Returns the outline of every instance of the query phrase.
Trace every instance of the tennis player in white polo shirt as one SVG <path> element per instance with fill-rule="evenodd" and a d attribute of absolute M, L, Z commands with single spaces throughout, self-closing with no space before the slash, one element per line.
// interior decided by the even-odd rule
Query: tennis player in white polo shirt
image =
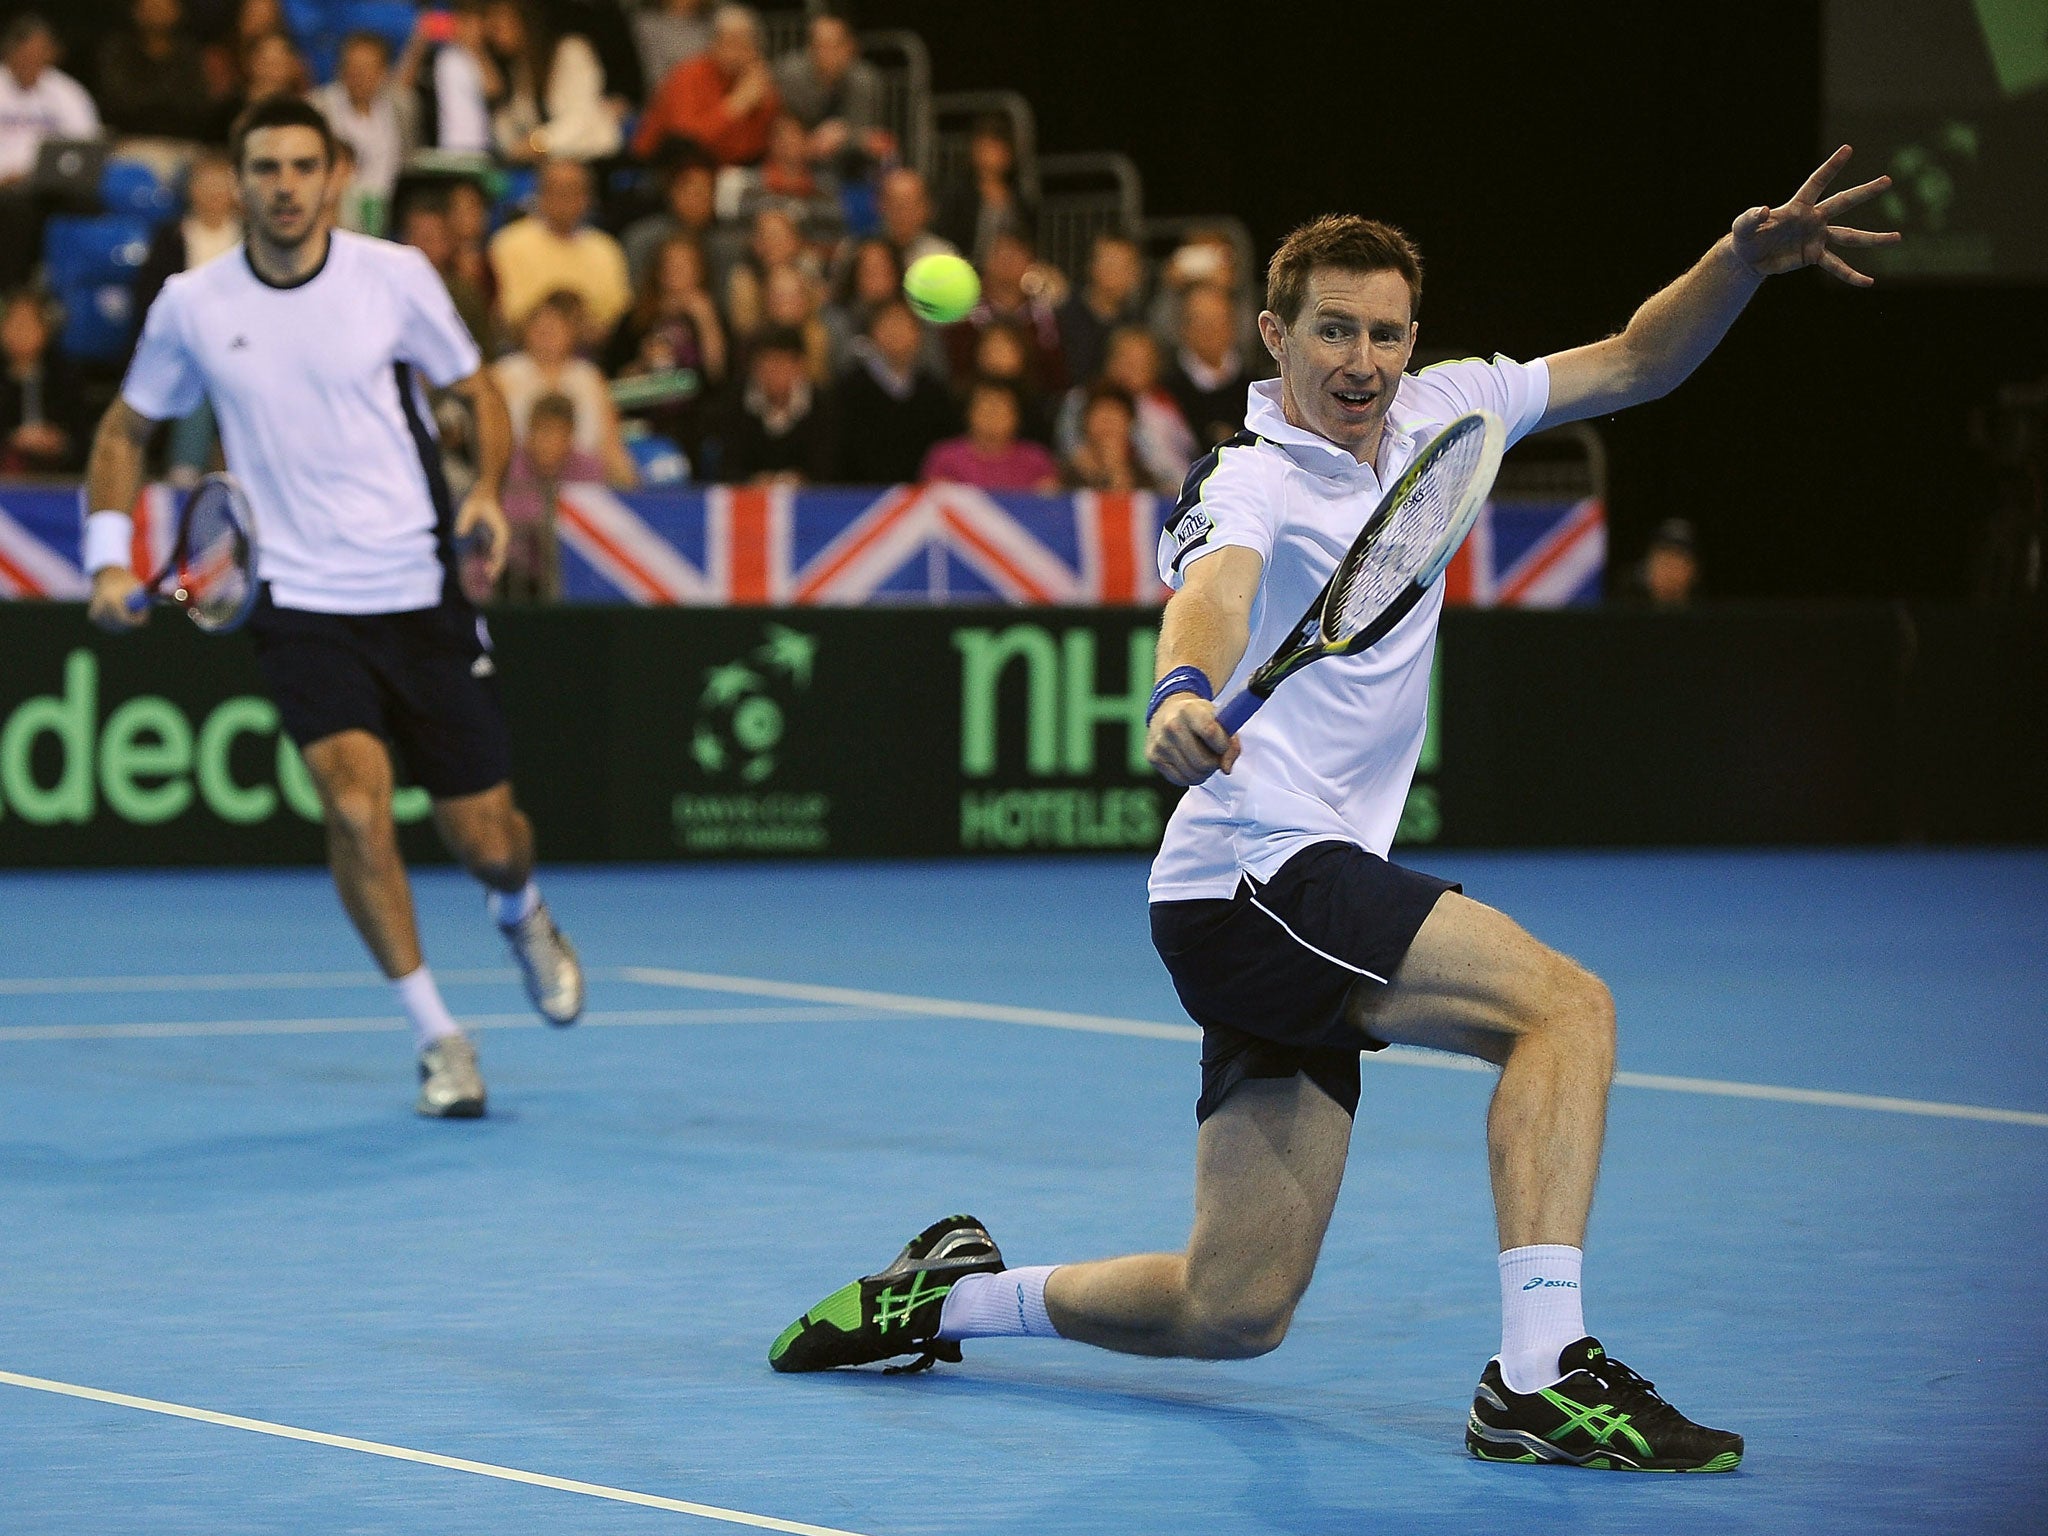
<path fill-rule="evenodd" d="M 433 798 L 435 823 L 448 847 L 487 889 L 487 903 L 519 962 L 534 1004 L 551 1024 L 572 1024 L 583 1006 L 581 967 L 533 884 L 533 830 L 513 798 L 507 735 L 486 628 L 460 592 L 455 543 L 475 535 L 502 561 L 506 525 L 496 497 L 511 445 L 507 410 L 435 271 L 417 250 L 331 228 L 334 141 L 323 114 L 302 100 L 278 97 L 251 106 L 232 136 L 245 211 L 246 244 L 168 282 L 148 312 L 137 354 L 97 433 L 87 476 L 91 507 L 116 510 L 133 504 L 151 431 L 211 398 L 230 470 L 242 482 L 257 523 L 261 596 L 248 624 L 268 689 L 320 792 L 333 876 L 345 909 L 397 992 L 416 1033 L 423 1116 L 470 1118 L 484 1113 L 486 1098 L 473 1044 L 450 1014 L 423 959 L 392 817 L 393 751 Z M 100 509 L 87 518 L 84 556 L 93 576 L 92 619 L 115 630 L 143 622 L 124 605 L 139 583 L 129 567 L 131 528 L 126 512 Z M 478 415 L 480 478 L 458 513 L 443 478 L 422 385 L 453 388 Z"/>
<path fill-rule="evenodd" d="M 1193 1233 L 1185 1252 L 1009 1270 L 985 1228 L 965 1215 L 935 1222 L 885 1270 L 835 1291 L 774 1340 L 770 1364 L 799 1372 L 906 1356 L 958 1360 L 960 1339 L 996 1336 L 1062 1337 L 1134 1354 L 1222 1359 L 1256 1356 L 1277 1347 L 1310 1280 L 1342 1178 L 1360 1086 L 1359 1053 L 1397 1042 L 1475 1056 L 1502 1068 L 1488 1123 L 1503 1303 L 1502 1349 L 1484 1368 L 1465 1436 L 1475 1457 L 1605 1468 L 1722 1471 L 1740 1463 L 1742 1437 L 1692 1423 L 1586 1333 L 1581 1302 L 1581 1248 L 1600 1157 L 1616 1033 L 1612 997 L 1596 977 L 1446 882 L 1390 864 L 1386 857 L 1422 746 L 1441 585 L 1371 649 L 1295 673 L 1235 738 L 1220 728 L 1211 699 L 1231 694 L 1279 647 L 1392 483 L 1447 423 L 1476 408 L 1497 414 L 1513 440 L 1541 428 L 1613 412 L 1669 392 L 1709 354 L 1767 275 L 1814 265 L 1855 286 L 1869 285 L 1832 247 L 1876 246 L 1898 237 L 1832 226 L 1829 219 L 1884 190 L 1886 179 L 1826 197 L 1844 148 L 1782 206 L 1747 210 L 1692 270 L 1648 301 L 1619 336 L 1529 363 L 1469 360 L 1408 374 L 1421 287 L 1420 258 L 1400 231 L 1355 216 L 1327 216 L 1293 231 L 1271 261 L 1261 333 L 1281 376 L 1251 387 L 1246 430 L 1193 468 L 1161 542 L 1161 575 L 1177 590 L 1164 613 L 1147 756 L 1167 778 L 1189 787 L 1168 827 L 1150 882 L 1153 939 L 1204 1039 Z"/>

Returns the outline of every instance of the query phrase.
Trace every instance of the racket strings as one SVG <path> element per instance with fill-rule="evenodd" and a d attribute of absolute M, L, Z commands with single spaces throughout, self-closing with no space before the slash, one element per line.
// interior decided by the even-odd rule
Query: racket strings
<path fill-rule="evenodd" d="M 1334 643 L 1361 631 L 1403 595 L 1420 570 L 1427 566 L 1457 517 L 1476 476 L 1482 472 L 1487 455 L 1486 432 L 1476 420 L 1466 430 L 1455 429 L 1432 448 L 1430 459 L 1388 512 L 1378 535 L 1339 572 L 1323 614 L 1326 637 Z"/>
<path fill-rule="evenodd" d="M 226 494 L 214 495 L 203 490 L 188 512 L 184 532 L 184 550 L 178 567 L 178 599 L 201 625 L 224 625 L 239 617 L 255 580 L 250 566 L 248 537 Z"/>

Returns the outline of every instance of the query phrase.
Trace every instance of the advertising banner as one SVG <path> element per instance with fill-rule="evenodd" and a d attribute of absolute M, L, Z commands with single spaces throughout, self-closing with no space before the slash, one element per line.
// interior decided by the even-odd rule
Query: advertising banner
<path fill-rule="evenodd" d="M 507 613 L 492 620 L 503 695 L 513 727 L 516 787 L 552 859 L 921 855 L 1143 850 L 1155 845 L 1175 794 L 1142 761 L 1144 711 L 1152 681 L 1157 613 L 1146 609 L 881 611 L 571 609 Z M 169 616 L 132 638 L 99 636 L 74 605 L 19 604 L 0 611 L 0 865 L 194 863 L 316 860 L 322 852 L 314 787 L 260 685 L 246 639 L 209 639 Z M 434 853 L 423 794 L 402 788 L 396 808 L 414 856 Z"/>
<path fill-rule="evenodd" d="M 1144 713 L 1154 674 L 1157 612 L 1149 609 L 670 609 L 574 607 L 493 615 L 499 680 L 513 735 L 516 786 L 550 860 L 931 856 L 1143 852 L 1155 846 L 1178 793 L 1143 762 Z M 2048 835 L 2048 632 L 2037 618 L 1871 606 L 1661 613 L 1450 613 L 1441 628 L 1428 737 L 1399 832 L 1404 845 L 1562 846 L 2041 838 Z M 0 603 L 0 866 L 313 862 L 323 850 L 314 786 L 262 690 L 246 638 L 211 639 L 168 614 L 134 637 L 100 636 L 75 604 Z M 396 809 L 410 856 L 438 856 L 425 796 L 404 788 Z"/>

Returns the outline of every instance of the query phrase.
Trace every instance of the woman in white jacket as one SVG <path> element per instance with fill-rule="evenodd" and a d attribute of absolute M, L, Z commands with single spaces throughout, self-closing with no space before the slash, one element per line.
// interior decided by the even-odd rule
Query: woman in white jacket
<path fill-rule="evenodd" d="M 483 11 L 484 83 L 490 105 L 494 146 L 501 157 L 513 163 L 530 163 L 545 158 L 599 160 L 618 153 L 622 143 L 619 110 L 606 95 L 604 71 L 594 47 L 580 34 L 551 36 L 538 14 L 521 0 L 489 0 Z"/>

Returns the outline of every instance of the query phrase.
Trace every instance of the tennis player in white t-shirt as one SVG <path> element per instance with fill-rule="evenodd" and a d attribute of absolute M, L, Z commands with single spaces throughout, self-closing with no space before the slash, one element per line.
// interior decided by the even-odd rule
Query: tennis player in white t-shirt
<path fill-rule="evenodd" d="M 1742 1437 L 1693 1424 L 1587 1335 L 1580 1302 L 1581 1248 L 1599 1161 L 1614 1054 L 1614 1003 L 1599 979 L 1446 882 L 1392 865 L 1386 856 L 1422 745 L 1441 586 L 1362 655 L 1324 660 L 1287 680 L 1236 738 L 1221 729 L 1211 700 L 1236 691 L 1297 623 L 1383 494 L 1440 430 L 1475 407 L 1499 415 L 1513 440 L 1541 428 L 1613 412 L 1669 392 L 1708 355 L 1767 276 L 1813 265 L 1859 287 L 1869 284 L 1830 247 L 1869 247 L 1898 237 L 1831 226 L 1829 219 L 1883 190 L 1885 179 L 1826 197 L 1844 148 L 1781 207 L 1749 209 L 1692 270 L 1648 301 L 1619 336 L 1529 363 L 1468 360 L 1408 374 L 1421 286 L 1420 258 L 1400 231 L 1358 217 L 1327 216 L 1292 232 L 1272 260 L 1260 331 L 1281 376 L 1251 388 L 1246 430 L 1194 466 L 1161 542 L 1161 576 L 1177 589 L 1164 614 L 1147 755 L 1168 779 L 1190 787 L 1171 820 L 1150 879 L 1154 941 L 1191 1016 L 1204 1028 L 1194 1230 L 1185 1252 L 1008 1270 L 988 1233 L 970 1216 L 937 1221 L 885 1270 L 836 1291 L 774 1340 L 771 1365 L 807 1371 L 907 1355 L 957 1361 L 959 1339 L 995 1336 L 1065 1337 L 1128 1353 L 1222 1359 L 1256 1356 L 1277 1347 L 1310 1280 L 1343 1173 L 1359 1090 L 1359 1052 L 1397 1042 L 1475 1056 L 1502 1068 L 1488 1123 L 1503 1302 L 1502 1350 L 1483 1370 L 1466 1444 L 1481 1459 L 1710 1472 L 1738 1464 Z"/>
<path fill-rule="evenodd" d="M 463 596 L 456 572 L 456 542 L 476 538 L 501 562 L 506 528 L 496 496 L 511 444 L 506 408 L 438 276 L 419 251 L 331 228 L 334 139 L 320 111 L 298 98 L 271 98 L 248 109 L 233 133 L 248 236 L 244 246 L 170 280 L 150 308 L 133 362 L 98 431 L 87 475 L 91 507 L 113 510 L 133 505 L 151 431 L 211 399 L 229 467 L 245 489 L 257 524 L 261 594 L 248 626 L 269 691 L 319 790 L 334 881 L 352 921 L 396 989 L 416 1034 L 424 1116 L 470 1118 L 486 1108 L 473 1044 L 451 1016 L 424 961 L 391 811 L 395 753 L 433 799 L 435 823 L 448 847 L 488 890 L 487 903 L 521 966 L 533 1003 L 552 1024 L 572 1024 L 582 1008 L 582 970 L 533 883 L 533 830 L 513 798 L 507 735 L 486 628 Z M 134 588 L 127 513 L 100 509 L 86 519 L 93 620 L 115 630 L 143 622 L 124 605 Z M 422 386 L 461 393 L 476 410 L 480 461 L 477 485 L 457 511 L 442 475 Z"/>

